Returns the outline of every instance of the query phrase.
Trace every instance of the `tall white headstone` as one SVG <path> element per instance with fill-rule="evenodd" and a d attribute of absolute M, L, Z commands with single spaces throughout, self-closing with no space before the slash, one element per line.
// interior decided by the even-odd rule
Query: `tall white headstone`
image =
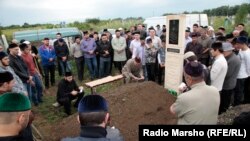
<path fill-rule="evenodd" d="M 183 76 L 183 59 L 185 47 L 185 38 L 186 20 L 186 16 L 184 15 L 168 15 L 166 21 L 167 19 L 167 26 L 166 24 L 167 29 L 166 42 L 166 51 L 165 70 L 165 83 L 164 88 L 175 90 L 177 93 L 178 91 L 178 86 L 181 84 Z"/>

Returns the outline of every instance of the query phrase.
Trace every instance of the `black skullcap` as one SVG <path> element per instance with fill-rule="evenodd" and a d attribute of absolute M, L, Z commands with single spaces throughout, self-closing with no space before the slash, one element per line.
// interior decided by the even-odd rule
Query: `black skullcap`
<path fill-rule="evenodd" d="M 19 46 L 22 51 L 27 47 L 27 44 L 23 43 L 22 42 Z"/>
<path fill-rule="evenodd" d="M 237 38 L 236 43 L 244 44 L 248 44 L 248 40 L 247 37 L 243 36 L 241 36 Z"/>
<path fill-rule="evenodd" d="M 78 111 L 79 113 L 96 112 L 106 111 L 107 113 L 108 109 L 108 104 L 106 100 L 101 96 L 96 94 L 91 94 L 93 95 L 88 95 L 81 99 L 81 101 L 79 103 L 78 107 Z"/>
<path fill-rule="evenodd" d="M 65 41 L 61 38 L 57 40 L 60 42 L 63 43 Z"/>
<path fill-rule="evenodd" d="M 12 44 L 9 44 L 9 49 L 13 48 L 18 47 L 18 44 L 14 43 L 10 43 Z"/>
<path fill-rule="evenodd" d="M 219 27 L 218 29 L 225 31 L 225 28 L 223 27 Z"/>
<path fill-rule="evenodd" d="M 202 76 L 203 72 L 203 66 L 198 62 L 193 61 L 188 63 L 187 63 L 184 68 L 185 73 L 193 77 L 197 77 Z"/>
<path fill-rule="evenodd" d="M 0 76 L 1 80 L 0 78 L 0 83 L 10 82 L 10 81 L 14 79 L 12 74 L 10 72 L 6 71 L 2 72 L 0 72 Z"/>
<path fill-rule="evenodd" d="M 134 30 L 133 35 L 138 34 L 140 34 L 140 31 L 135 31 Z"/>
<path fill-rule="evenodd" d="M 84 35 L 88 34 L 88 31 L 84 31 L 83 33 Z"/>
<path fill-rule="evenodd" d="M 128 30 L 124 32 L 126 33 L 124 34 L 127 34 L 131 32 Z"/>
<path fill-rule="evenodd" d="M 72 73 L 70 72 L 65 72 L 65 77 L 72 76 Z"/>
<path fill-rule="evenodd" d="M 226 37 L 224 36 L 217 36 L 216 38 L 216 42 L 217 41 L 225 42 L 226 41 Z"/>
<path fill-rule="evenodd" d="M 226 34 L 225 38 L 228 39 L 234 38 L 233 34 L 232 33 L 230 34 Z"/>
<path fill-rule="evenodd" d="M 21 39 L 20 42 L 21 43 L 25 42 L 25 39 Z"/>
<path fill-rule="evenodd" d="M 76 36 L 75 39 L 75 40 L 79 38 L 80 40 L 80 36 Z"/>
<path fill-rule="evenodd" d="M 103 32 L 107 32 L 108 30 L 107 29 L 103 29 Z"/>
<path fill-rule="evenodd" d="M 4 57 L 8 56 L 8 54 L 4 52 L 0 52 L 0 59 L 1 61 Z"/>

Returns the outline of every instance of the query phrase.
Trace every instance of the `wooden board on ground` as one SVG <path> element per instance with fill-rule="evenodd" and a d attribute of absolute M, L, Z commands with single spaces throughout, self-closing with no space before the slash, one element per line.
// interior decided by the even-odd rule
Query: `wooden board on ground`
<path fill-rule="evenodd" d="M 97 86 L 100 85 L 115 81 L 123 78 L 123 75 L 118 75 L 114 76 L 109 76 L 96 80 L 86 83 L 85 84 L 86 86 L 92 88 Z"/>

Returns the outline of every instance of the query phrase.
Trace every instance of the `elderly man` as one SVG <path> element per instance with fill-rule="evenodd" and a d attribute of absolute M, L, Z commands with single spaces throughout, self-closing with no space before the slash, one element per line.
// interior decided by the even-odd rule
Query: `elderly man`
<path fill-rule="evenodd" d="M 77 118 L 80 124 L 81 124 L 81 128 L 80 137 L 72 138 L 67 138 L 61 140 L 63 141 L 84 141 L 88 140 L 95 141 L 123 141 L 123 137 L 120 134 L 119 130 L 114 128 L 111 128 L 108 126 L 110 122 L 110 115 L 108 111 L 108 104 L 106 100 L 101 96 L 96 94 L 97 95 L 88 95 L 83 98 L 80 102 L 78 108 L 78 112 L 79 114 Z"/>
<path fill-rule="evenodd" d="M 125 65 L 122 70 L 122 73 L 125 78 L 125 82 L 128 83 L 132 81 L 140 81 L 144 80 L 143 71 L 141 61 L 142 60 L 138 57 L 137 57 L 133 59 L 129 59 Z"/>
<path fill-rule="evenodd" d="M 20 135 L 20 132 L 24 130 L 27 126 L 28 125 L 31 106 L 29 99 L 25 96 L 21 94 L 17 93 L 7 93 L 0 96 L 0 140 L 7 141 L 28 141 L 26 137 L 25 139 L 24 136 Z"/>
<path fill-rule="evenodd" d="M 196 62 L 192 61 L 194 62 L 187 63 L 184 68 L 184 77 L 187 84 L 187 85 L 192 89 L 188 91 L 183 93 L 177 97 L 177 99 L 174 104 L 170 107 L 170 111 L 178 117 L 178 124 L 215 124 L 217 123 L 218 113 L 220 101 L 220 96 L 218 91 L 215 87 L 206 85 L 203 79 L 203 67 L 200 63 Z"/>

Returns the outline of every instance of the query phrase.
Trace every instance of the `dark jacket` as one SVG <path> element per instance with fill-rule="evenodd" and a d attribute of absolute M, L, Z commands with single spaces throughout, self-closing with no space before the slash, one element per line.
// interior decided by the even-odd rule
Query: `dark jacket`
<path fill-rule="evenodd" d="M 69 100 L 69 96 L 73 90 L 79 91 L 78 85 L 76 84 L 75 80 L 73 80 L 70 82 L 69 82 L 64 79 L 63 79 L 59 82 L 58 86 L 57 97 L 57 101 L 60 102 L 64 102 L 68 100 Z"/>
<path fill-rule="evenodd" d="M 118 129 L 112 129 L 109 127 L 106 129 L 102 127 L 96 126 L 95 127 L 91 126 L 83 126 L 85 127 L 81 127 L 81 130 L 80 137 L 71 138 L 67 138 L 60 140 L 63 141 L 122 141 L 124 140 L 120 133 Z"/>
<path fill-rule="evenodd" d="M 10 62 L 10 66 L 12 67 L 14 71 L 19 77 L 22 81 L 23 83 L 27 83 L 28 79 L 29 81 L 29 75 L 30 77 L 28 70 L 28 68 L 26 64 L 20 56 L 14 56 L 10 54 L 9 57 Z"/>
<path fill-rule="evenodd" d="M 98 48 L 98 51 L 100 55 L 100 57 L 108 58 L 111 57 L 112 50 L 112 46 L 111 46 L 110 42 L 106 42 L 100 41 Z M 108 51 L 110 53 L 107 55 L 105 55 L 105 51 Z"/>
<path fill-rule="evenodd" d="M 10 136 L 6 137 L 0 137 L 0 141 L 24 141 L 24 139 L 18 136 Z"/>
<path fill-rule="evenodd" d="M 203 50 L 203 48 L 201 44 L 197 42 L 196 44 L 193 44 L 193 42 L 189 42 L 186 47 L 185 49 L 185 53 L 189 51 L 195 52 L 194 53 L 197 57 L 200 62 L 201 55 Z"/>
<path fill-rule="evenodd" d="M 59 44 L 56 46 L 55 47 L 55 51 L 56 55 L 60 61 L 61 59 L 62 61 L 62 57 L 66 56 L 68 60 L 69 51 L 68 46 L 65 44 L 64 43 L 61 47 Z"/>
<path fill-rule="evenodd" d="M 227 73 L 224 80 L 223 86 L 223 90 L 231 90 L 235 88 L 237 79 L 237 76 L 239 72 L 241 65 L 241 61 L 233 52 L 232 54 L 226 57 L 225 57 L 227 61 L 228 67 Z"/>

